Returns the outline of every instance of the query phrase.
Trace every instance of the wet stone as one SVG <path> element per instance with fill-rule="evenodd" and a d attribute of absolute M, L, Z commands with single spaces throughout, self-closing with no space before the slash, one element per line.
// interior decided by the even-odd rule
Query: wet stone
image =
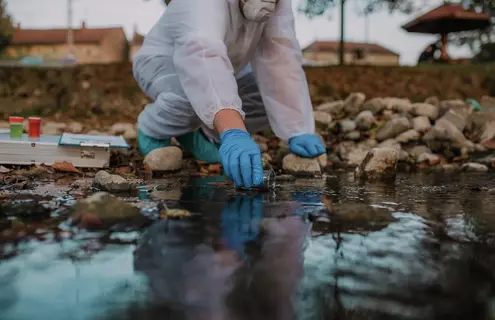
<path fill-rule="evenodd" d="M 396 173 L 397 164 L 400 156 L 399 151 L 393 148 L 385 147 L 383 148 L 374 148 L 370 150 L 365 158 L 360 165 L 356 168 L 355 175 L 357 178 L 374 179 L 395 177 Z"/>
<path fill-rule="evenodd" d="M 131 189 L 131 185 L 127 181 L 126 179 L 118 175 L 113 174 L 109 174 L 108 172 L 101 170 L 95 176 L 93 183 L 94 186 L 103 190 L 111 192 L 118 192 L 127 191 Z"/>
<path fill-rule="evenodd" d="M 303 158 L 298 156 L 294 154 L 287 154 L 283 159 L 283 169 L 286 173 L 291 174 L 295 176 L 312 176 L 321 174 L 321 170 L 320 165 L 317 158 Z"/>

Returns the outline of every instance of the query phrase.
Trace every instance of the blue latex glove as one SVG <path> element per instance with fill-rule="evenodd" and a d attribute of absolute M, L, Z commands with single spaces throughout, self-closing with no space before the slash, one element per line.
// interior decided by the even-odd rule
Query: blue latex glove
<path fill-rule="evenodd" d="M 250 188 L 254 186 L 261 186 L 263 182 L 263 168 L 261 155 L 261 151 L 259 147 L 248 132 L 238 129 L 230 129 L 223 132 L 220 137 L 221 141 L 221 145 L 219 150 L 225 174 L 228 178 L 232 179 L 237 187 L 241 187 Z"/>
<path fill-rule="evenodd" d="M 260 195 L 255 196 L 243 195 L 238 195 L 226 204 L 222 213 L 221 227 L 222 237 L 226 242 L 227 247 L 237 252 L 241 257 L 245 258 L 244 251 L 245 244 L 250 241 L 255 240 L 259 236 L 261 219 L 262 221 L 264 214 L 264 208 L 263 197 Z"/>
<path fill-rule="evenodd" d="M 289 141 L 289 147 L 291 152 L 301 157 L 308 158 L 315 158 L 327 152 L 320 138 L 313 134 L 304 134 L 298 136 L 292 137 Z"/>

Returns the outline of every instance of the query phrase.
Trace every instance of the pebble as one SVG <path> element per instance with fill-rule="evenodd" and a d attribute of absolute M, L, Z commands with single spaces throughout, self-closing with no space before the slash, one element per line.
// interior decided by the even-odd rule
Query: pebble
<path fill-rule="evenodd" d="M 93 184 L 97 187 L 103 190 L 110 192 L 118 192 L 127 191 L 131 189 L 131 185 L 128 183 L 126 179 L 118 175 L 113 174 L 109 174 L 108 172 L 102 170 L 98 171 L 94 178 Z"/>

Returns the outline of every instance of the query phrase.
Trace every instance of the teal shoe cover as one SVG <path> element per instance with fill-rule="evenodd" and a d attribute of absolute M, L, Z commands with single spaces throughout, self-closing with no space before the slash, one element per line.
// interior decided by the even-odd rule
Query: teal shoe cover
<path fill-rule="evenodd" d="M 217 146 L 206 138 L 201 131 L 198 130 L 184 135 L 177 138 L 178 142 L 183 146 L 185 150 L 193 155 L 196 160 L 203 161 L 210 163 L 221 163 L 220 155 Z M 159 148 L 167 147 L 171 145 L 171 139 L 165 139 L 161 140 L 150 137 L 146 135 L 140 130 L 138 132 L 138 147 L 141 154 L 145 156 L 152 151 Z"/>
<path fill-rule="evenodd" d="M 221 163 L 220 155 L 216 144 L 208 140 L 200 130 L 198 130 L 193 132 L 183 135 L 177 138 L 178 142 L 185 147 L 183 148 L 192 154 L 196 160 L 203 161 L 207 163 Z"/>
<path fill-rule="evenodd" d="M 165 139 L 161 140 L 150 137 L 146 135 L 140 130 L 138 130 L 138 147 L 140 152 L 142 156 L 145 156 L 152 151 L 159 148 L 167 147 L 171 145 L 171 139 Z"/>

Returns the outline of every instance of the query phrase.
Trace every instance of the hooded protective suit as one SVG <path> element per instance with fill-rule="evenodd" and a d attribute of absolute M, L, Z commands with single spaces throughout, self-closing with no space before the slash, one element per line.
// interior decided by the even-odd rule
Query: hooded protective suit
<path fill-rule="evenodd" d="M 248 20 L 239 9 L 239 0 L 178 0 L 170 2 L 166 11 L 145 38 L 143 45 L 133 60 L 133 73 L 139 85 L 154 101 L 145 108 L 138 118 L 138 126 L 146 135 L 159 139 L 174 137 L 202 128 L 209 137 L 219 139 L 213 128 L 213 120 L 216 113 L 223 109 L 235 109 L 244 117 L 248 131 L 255 132 L 270 127 L 279 138 L 286 142 L 293 136 L 314 133 L 314 120 L 307 82 L 302 66 L 302 53 L 296 38 L 291 0 L 279 0 L 271 17 L 263 22 Z"/>

